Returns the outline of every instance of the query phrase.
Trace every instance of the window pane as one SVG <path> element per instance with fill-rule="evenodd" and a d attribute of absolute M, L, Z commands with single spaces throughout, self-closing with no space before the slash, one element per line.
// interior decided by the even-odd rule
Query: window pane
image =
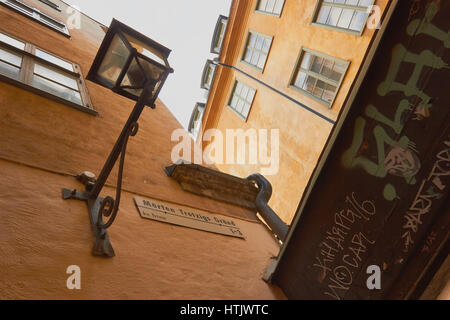
<path fill-rule="evenodd" d="M 305 74 L 307 73 L 299 72 L 297 78 L 295 82 L 295 86 L 300 87 L 298 88 L 302 88 L 306 79 L 307 75 Z"/>
<path fill-rule="evenodd" d="M 249 92 L 247 96 L 247 101 L 251 104 L 253 101 L 255 94 L 256 91 L 254 89 L 250 88 L 249 87 Z"/>
<path fill-rule="evenodd" d="M 250 32 L 249 41 L 248 47 L 254 48 L 255 47 L 256 39 L 257 38 L 256 35 L 255 35 L 251 33 Z"/>
<path fill-rule="evenodd" d="M 254 53 L 251 60 L 251 64 L 256 65 L 257 65 L 257 64 L 259 60 L 259 54 L 258 52 L 254 52 Z"/>
<path fill-rule="evenodd" d="M 36 56 L 41 58 L 52 63 L 62 67 L 68 70 L 73 71 L 74 71 L 73 68 L 72 64 L 67 62 L 66 61 L 56 57 L 43 51 L 39 49 L 36 49 Z"/>
<path fill-rule="evenodd" d="M 209 88 L 212 82 L 213 74 L 213 70 L 210 68 L 208 71 L 206 79 L 206 81 L 205 85 Z"/>
<path fill-rule="evenodd" d="M 334 7 L 333 7 L 327 21 L 327 24 L 332 26 L 336 26 L 338 22 L 338 20 L 342 11 L 342 8 Z"/>
<path fill-rule="evenodd" d="M 237 110 L 240 114 L 242 112 L 244 105 L 244 101 L 240 99 L 239 100 L 236 107 L 236 112 Z"/>
<path fill-rule="evenodd" d="M 324 59 L 320 57 L 316 56 L 315 56 L 313 60 L 312 66 L 311 67 L 311 71 L 318 73 L 322 72 L 321 71 L 321 69 Z"/>
<path fill-rule="evenodd" d="M 0 32 L 0 41 L 4 42 L 13 46 L 19 49 L 24 50 L 25 46 L 25 44 L 24 43 L 6 35 Z"/>
<path fill-rule="evenodd" d="M 267 12 L 272 12 L 274 11 L 275 1 L 276 0 L 268 0 L 268 3 L 266 9 Z"/>
<path fill-rule="evenodd" d="M 316 87 L 314 89 L 313 93 L 316 97 L 321 98 L 322 98 L 322 94 L 323 94 L 326 83 L 320 80 L 317 80 Z"/>
<path fill-rule="evenodd" d="M 241 91 L 242 91 L 243 85 L 239 82 L 237 82 L 236 88 L 235 90 L 235 94 L 240 95 Z"/>
<path fill-rule="evenodd" d="M 16 80 L 19 80 L 20 69 L 19 68 L 0 61 L 0 74 Z"/>
<path fill-rule="evenodd" d="M 326 83 L 322 97 L 323 100 L 328 102 L 331 103 L 334 98 L 335 94 L 337 90 L 338 89 L 334 86 L 327 84 Z"/>
<path fill-rule="evenodd" d="M 250 104 L 246 103 L 245 102 L 242 112 L 242 116 L 243 114 L 244 118 L 247 118 L 249 112 L 250 106 Z"/>
<path fill-rule="evenodd" d="M 331 7 L 329 6 L 324 5 L 322 6 L 317 19 L 317 22 L 322 24 L 326 24 L 326 23 L 328 19 L 329 14 L 331 10 Z"/>
<path fill-rule="evenodd" d="M 309 52 L 305 52 L 303 56 L 303 58 L 302 62 L 301 67 L 306 70 L 310 70 L 311 60 L 312 60 L 312 56 Z"/>
<path fill-rule="evenodd" d="M 240 94 L 240 97 L 244 99 L 246 99 L 249 89 L 249 87 L 245 86 L 244 85 Z"/>
<path fill-rule="evenodd" d="M 22 59 L 22 57 L 8 50 L 7 50 L 0 48 L 0 60 L 7 62 L 15 66 L 20 67 L 21 67 Z"/>
<path fill-rule="evenodd" d="M 64 85 L 75 90 L 79 90 L 78 89 L 77 81 L 73 78 L 61 73 L 36 63 L 34 69 L 34 73 L 56 82 Z"/>
<path fill-rule="evenodd" d="M 325 59 L 321 72 L 322 75 L 328 78 L 330 78 L 332 75 L 334 63 L 333 61 Z"/>
<path fill-rule="evenodd" d="M 276 3 L 274 10 L 274 13 L 279 15 L 279 13 L 280 15 L 283 7 L 284 1 L 285 0 L 277 0 Z"/>
<path fill-rule="evenodd" d="M 303 89 L 309 92 L 313 92 L 314 87 L 316 82 L 316 78 L 309 76 L 307 76 L 307 80 L 305 82 L 303 86 Z"/>
<path fill-rule="evenodd" d="M 266 11 L 265 10 L 268 0 L 261 0 L 259 1 L 258 10 L 262 11 Z"/>
<path fill-rule="evenodd" d="M 264 38 L 260 36 L 257 36 L 255 48 L 258 50 L 262 50 L 262 47 L 264 42 Z"/>
<path fill-rule="evenodd" d="M 261 54 L 258 61 L 257 66 L 258 67 L 262 69 L 263 69 L 265 64 L 266 58 L 266 56 Z"/>
<path fill-rule="evenodd" d="M 346 69 L 346 65 L 339 63 L 336 62 L 334 65 L 333 70 L 329 78 L 337 82 L 339 82 Z"/>
<path fill-rule="evenodd" d="M 356 5 L 354 6 L 358 5 L 358 1 L 360 0 L 347 0 L 346 3 L 348 5 Z"/>
<path fill-rule="evenodd" d="M 249 63 L 251 62 L 251 60 L 253 52 L 251 49 L 247 49 L 244 60 Z"/>
<path fill-rule="evenodd" d="M 231 106 L 235 108 L 236 108 L 238 100 L 237 96 L 233 96 L 231 103 Z"/>
<path fill-rule="evenodd" d="M 359 2 L 359 6 L 363 7 L 367 7 L 372 4 L 373 0 L 360 0 Z"/>
<path fill-rule="evenodd" d="M 348 9 L 344 9 L 339 20 L 339 22 L 337 26 L 343 28 L 347 29 L 348 28 L 354 13 L 354 10 Z"/>
<path fill-rule="evenodd" d="M 264 53 L 268 53 L 269 49 L 270 49 L 271 39 L 265 39 L 264 42 L 262 50 Z"/>
<path fill-rule="evenodd" d="M 361 31 L 363 28 L 366 17 L 367 14 L 365 12 L 357 11 L 356 11 L 354 15 L 349 28 L 352 30 L 359 31 Z"/>
<path fill-rule="evenodd" d="M 79 92 L 72 90 L 48 80 L 36 75 L 33 75 L 33 79 L 32 84 L 34 87 L 54 95 L 77 104 L 82 105 L 82 101 Z"/>

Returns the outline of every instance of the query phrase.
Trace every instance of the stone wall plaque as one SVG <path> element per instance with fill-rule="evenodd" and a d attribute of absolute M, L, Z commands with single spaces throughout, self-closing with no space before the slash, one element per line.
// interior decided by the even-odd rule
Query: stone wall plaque
<path fill-rule="evenodd" d="M 204 211 L 176 205 L 158 200 L 143 198 L 136 196 L 134 200 L 140 215 L 143 218 L 167 223 L 199 230 L 246 239 L 236 221 L 228 217 L 213 215 Z"/>

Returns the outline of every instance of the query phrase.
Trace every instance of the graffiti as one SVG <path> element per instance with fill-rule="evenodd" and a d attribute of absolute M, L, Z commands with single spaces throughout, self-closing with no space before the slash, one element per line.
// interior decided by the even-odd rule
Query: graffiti
<path fill-rule="evenodd" d="M 366 116 L 373 119 L 382 124 L 375 126 L 372 132 L 376 142 L 377 154 L 378 162 L 375 162 L 364 156 L 360 155 L 362 147 L 367 146 L 364 142 L 364 133 L 367 120 L 361 117 L 357 118 L 354 129 L 354 135 L 351 147 L 344 153 L 341 160 L 343 165 L 348 168 L 359 167 L 363 168 L 366 172 L 375 177 L 384 178 L 388 173 L 392 175 L 404 177 L 407 183 L 412 184 L 416 184 L 415 174 L 420 170 L 420 163 L 419 159 L 415 153 L 418 153 L 415 143 L 410 140 L 407 136 L 402 136 L 397 140 L 392 139 L 387 133 L 382 125 L 392 128 L 396 133 L 400 133 L 404 126 L 404 113 L 412 110 L 412 108 L 407 100 L 402 100 L 399 105 L 393 121 L 380 113 L 373 105 L 369 105 L 366 109 Z M 397 197 L 395 189 L 392 185 L 387 184 L 384 191 L 385 199 L 392 200 Z M 386 145 L 390 146 L 389 152 L 386 152 Z"/>
<path fill-rule="evenodd" d="M 401 236 L 404 242 L 404 247 L 403 251 L 406 253 L 414 243 L 414 234 L 418 232 L 423 222 L 423 217 L 429 213 L 435 200 L 440 200 L 443 196 L 442 192 L 446 187 L 440 178 L 450 175 L 450 141 L 445 141 L 445 148 L 438 153 L 436 162 L 435 162 L 428 178 L 423 180 L 419 189 L 409 209 L 404 216 L 405 222 L 403 226 L 404 232 Z"/>
<path fill-rule="evenodd" d="M 432 250 L 430 249 L 437 237 L 437 233 L 434 231 L 430 231 L 432 232 L 428 235 L 425 243 L 421 250 L 422 253 L 428 253 Z"/>
<path fill-rule="evenodd" d="M 398 176 L 405 177 L 407 180 L 415 176 L 419 170 L 420 166 L 420 162 L 417 156 L 409 149 L 405 149 L 399 146 L 394 146 L 390 151 L 386 157 L 384 165 L 387 172 L 393 175 Z"/>
<path fill-rule="evenodd" d="M 450 48 L 450 31 L 446 32 L 438 28 L 434 24 L 430 23 L 439 11 L 439 7 L 437 3 L 431 3 L 428 7 L 424 19 L 415 19 L 408 25 L 407 30 L 407 34 L 412 37 L 413 36 L 423 34 L 434 38 L 442 42 L 446 48 Z"/>
<path fill-rule="evenodd" d="M 450 68 L 440 57 L 429 50 L 425 50 L 418 54 L 408 51 L 406 47 L 400 43 L 393 47 L 391 60 L 386 77 L 377 87 L 377 91 L 380 96 L 385 96 L 392 92 L 401 92 L 404 96 L 395 110 L 394 118 L 391 119 L 380 111 L 377 107 L 371 104 L 366 107 L 364 116 L 358 117 L 355 122 L 352 144 L 348 150 L 343 153 L 341 160 L 342 165 L 346 168 L 360 167 L 367 173 L 378 178 L 384 178 L 388 175 L 403 177 L 406 183 L 412 185 L 417 184 L 416 175 L 421 167 L 418 150 L 415 142 L 405 135 L 401 135 L 407 120 L 411 114 L 415 115 L 414 120 L 424 120 L 431 116 L 432 98 L 420 88 L 419 83 L 424 87 L 422 79 L 425 73 L 429 74 L 432 70 Z M 441 41 L 446 48 L 450 48 L 450 31 L 446 32 L 438 28 L 431 22 L 439 10 L 437 2 L 431 2 L 428 7 L 424 19 L 415 19 L 408 24 L 407 35 L 412 36 L 423 34 Z M 390 183 L 386 183 L 383 192 L 384 199 L 391 201 L 398 198 L 396 187 Z M 406 84 L 397 79 L 400 71 L 406 68 L 413 70 Z M 371 131 L 366 130 L 368 119 L 376 120 L 377 124 Z M 361 154 L 373 151 L 376 147 L 376 161 Z M 374 145 L 369 144 L 366 131 L 374 137 L 375 141 Z M 416 97 L 421 100 L 413 106 L 407 98 Z M 397 137 L 391 136 L 385 129 L 392 129 Z"/>
<path fill-rule="evenodd" d="M 345 200 L 346 206 L 343 210 L 334 214 L 334 222 L 327 232 L 319 247 L 319 251 L 315 259 L 314 267 L 320 269 L 318 280 L 321 283 L 327 283 L 328 290 L 322 293 L 340 301 L 342 295 L 342 291 L 347 291 L 353 283 L 353 273 L 360 268 L 363 260 L 363 256 L 368 250 L 368 246 L 375 244 L 366 234 L 358 230 L 354 230 L 357 225 L 369 222 L 376 213 L 376 209 L 373 201 L 364 201 L 360 203 L 357 200 L 354 191 L 351 196 L 347 196 Z"/>

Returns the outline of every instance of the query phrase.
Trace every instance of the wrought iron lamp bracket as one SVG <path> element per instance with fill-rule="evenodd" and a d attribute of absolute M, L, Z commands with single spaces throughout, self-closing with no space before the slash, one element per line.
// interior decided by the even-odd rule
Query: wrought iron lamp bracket
<path fill-rule="evenodd" d="M 125 159 L 126 149 L 129 137 L 136 135 L 139 127 L 137 122 L 133 122 L 129 127 L 122 141 L 120 152 L 120 158 L 115 199 L 110 196 L 105 197 L 105 198 L 97 196 L 91 192 L 94 189 L 95 183 L 89 182 L 86 183 L 86 192 L 80 192 L 75 189 L 62 189 L 63 200 L 73 199 L 86 201 L 88 206 L 91 224 L 95 239 L 95 243 L 93 249 L 93 254 L 97 256 L 102 256 L 113 257 L 115 254 L 110 242 L 106 229 L 110 227 L 114 221 L 118 213 L 122 189 L 123 170 Z M 105 224 L 103 217 L 109 218 Z"/>

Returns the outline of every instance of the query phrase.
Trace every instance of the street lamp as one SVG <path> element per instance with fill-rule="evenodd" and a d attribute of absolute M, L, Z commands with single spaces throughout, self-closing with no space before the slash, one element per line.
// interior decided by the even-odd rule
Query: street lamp
<path fill-rule="evenodd" d="M 99 176 L 96 180 L 86 175 L 83 176 L 86 189 L 83 193 L 76 190 L 62 189 L 63 199 L 74 199 L 86 201 L 89 209 L 90 219 L 95 239 L 93 255 L 112 257 L 115 255 L 106 230 L 113 223 L 118 211 L 120 200 L 122 177 L 126 148 L 129 136 L 134 136 L 138 130 L 137 120 L 146 105 L 155 108 L 155 101 L 169 73 L 174 72 L 167 60 L 171 50 L 165 47 L 118 21 L 113 19 L 100 47 L 95 59 L 88 74 L 87 79 L 107 88 L 121 95 L 136 101 L 135 105 Z M 102 199 L 99 195 L 109 175 L 117 160 L 120 154 L 118 178 L 115 199 L 109 196 Z M 103 217 L 109 217 L 108 221 L 104 222 Z"/>

